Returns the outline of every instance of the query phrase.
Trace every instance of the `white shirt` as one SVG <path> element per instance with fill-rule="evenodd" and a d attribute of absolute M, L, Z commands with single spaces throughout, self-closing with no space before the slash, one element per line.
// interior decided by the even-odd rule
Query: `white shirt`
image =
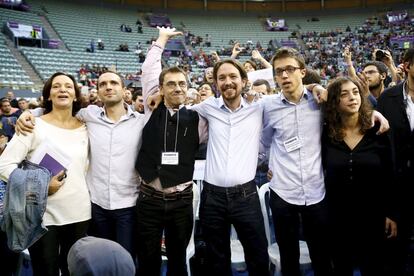
<path fill-rule="evenodd" d="M 58 147 L 61 152 L 70 157 L 71 161 L 67 169 L 67 176 L 62 187 L 55 194 L 48 196 L 46 208 L 43 218 L 44 225 L 64 225 L 89 220 L 91 217 L 91 206 L 89 194 L 85 179 L 88 157 L 88 140 L 86 127 L 82 126 L 76 129 L 63 129 L 48 123 L 40 118 L 36 118 L 36 127 L 33 132 L 26 136 L 20 135 L 15 135 L 9 143 L 0 158 L 0 173 L 3 180 L 7 181 L 12 171 L 17 168 L 17 165 L 26 158 L 29 159 L 36 149 L 46 138 L 52 142 L 54 146 Z"/>
<path fill-rule="evenodd" d="M 90 142 L 90 165 L 87 176 L 87 181 L 91 196 L 92 202 L 107 210 L 111 210 L 131 207 L 135 206 L 138 195 L 139 187 L 139 176 L 135 169 L 135 163 L 142 140 L 142 131 L 146 121 L 144 115 L 133 111 L 128 108 L 127 114 L 121 117 L 119 121 L 114 123 L 106 116 L 105 109 L 94 105 L 89 105 L 88 107 L 80 110 L 77 116 L 86 123 Z"/>
<path fill-rule="evenodd" d="M 314 99 L 311 93 L 305 89 L 302 97 L 297 104 L 288 101 L 282 92 L 264 99 L 264 126 L 262 138 L 262 142 L 266 147 L 270 146 L 270 154 L 269 167 L 273 173 L 273 177 L 270 183 L 270 188 L 284 200 L 291 204 L 300 205 L 311 205 L 320 202 L 325 197 L 325 189 L 321 155 L 322 113 L 319 106 Z M 300 147 L 291 147 L 284 145 L 292 138 L 297 138 L 301 145 Z"/>
<path fill-rule="evenodd" d="M 218 186 L 227 187 L 243 184 L 254 179 L 257 165 L 257 158 L 259 150 L 259 143 L 262 127 L 262 117 L 263 109 L 260 102 L 249 104 L 242 98 L 241 105 L 237 110 L 232 111 L 226 107 L 222 98 L 217 98 L 211 97 L 200 104 L 190 107 L 195 110 L 208 121 L 208 141 L 205 172 L 205 181 Z"/>

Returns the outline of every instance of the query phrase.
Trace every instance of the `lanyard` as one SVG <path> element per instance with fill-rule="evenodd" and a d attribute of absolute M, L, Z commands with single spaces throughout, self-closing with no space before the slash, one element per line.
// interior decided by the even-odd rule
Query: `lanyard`
<path fill-rule="evenodd" d="M 166 147 L 166 140 L 167 140 L 166 136 L 167 130 L 168 112 L 169 112 L 167 107 L 166 112 L 165 124 L 164 137 L 164 152 L 167 152 Z M 175 137 L 175 141 L 174 152 L 176 152 L 177 146 L 178 135 L 179 119 L 179 110 L 176 112 L 177 116 L 177 121 Z"/>

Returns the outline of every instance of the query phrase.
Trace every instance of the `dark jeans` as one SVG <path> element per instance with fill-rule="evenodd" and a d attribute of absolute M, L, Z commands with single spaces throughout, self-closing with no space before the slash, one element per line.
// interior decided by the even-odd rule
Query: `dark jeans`
<path fill-rule="evenodd" d="M 82 222 L 58 226 L 47 226 L 48 232 L 32 245 L 29 249 L 34 276 L 59 276 L 59 268 L 62 275 L 66 276 L 69 275 L 67 260 L 67 254 L 72 245 L 79 239 L 86 236 L 86 232 L 88 227 L 89 221 Z"/>
<path fill-rule="evenodd" d="M 163 232 L 165 236 L 166 255 L 168 259 L 167 268 L 167 276 L 187 276 L 186 257 L 186 249 L 190 240 L 193 226 L 193 207 L 192 192 L 191 188 L 187 188 L 183 193 L 188 194 L 184 197 L 175 199 L 165 199 L 148 195 L 141 191 L 139 195 L 136 208 L 137 218 L 137 240 L 138 266 L 138 275 L 149 276 L 159 276 L 161 269 L 161 240 Z"/>
<path fill-rule="evenodd" d="M 202 231 L 207 248 L 207 256 L 209 275 L 232 275 L 231 268 L 230 229 L 231 224 L 234 226 L 240 241 L 243 246 L 247 268 L 250 276 L 264 276 L 269 274 L 269 259 L 267 251 L 268 245 L 265 233 L 264 226 L 263 217 L 257 192 L 257 188 L 254 180 L 245 184 L 226 188 L 217 186 L 204 182 L 200 205 L 200 219 Z"/>
<path fill-rule="evenodd" d="M 276 240 L 278 244 L 281 258 L 281 271 L 284 276 L 295 276 L 300 275 L 299 260 L 300 255 L 299 246 L 300 215 L 302 219 L 303 233 L 308 246 L 314 272 L 315 276 L 326 275 L 332 275 L 332 271 L 330 259 L 328 237 L 328 214 L 325 200 L 313 205 L 305 206 L 300 206 L 288 203 L 278 196 L 275 192 L 271 190 L 270 195 L 270 207 L 272 211 L 275 229 Z"/>
<path fill-rule="evenodd" d="M 136 219 L 135 206 L 133 207 L 119 209 L 113 210 L 107 210 L 103 208 L 96 204 L 92 203 L 92 225 L 91 234 L 97 237 L 108 239 L 114 241 L 118 243 L 126 249 L 131 255 L 134 261 L 135 259 L 135 242 L 134 238 L 136 227 Z"/>
<path fill-rule="evenodd" d="M 400 200 L 403 201 L 399 219 L 397 221 L 397 237 L 393 239 L 387 239 L 385 242 L 385 262 L 386 271 L 385 275 L 390 276 L 401 276 L 414 275 L 413 268 L 414 268 L 414 264 L 412 260 L 413 256 L 413 245 L 414 243 L 412 238 L 414 227 L 414 220 L 412 211 L 414 208 L 411 198 L 410 199 Z M 413 197 L 413 192 L 409 192 L 406 197 Z"/>

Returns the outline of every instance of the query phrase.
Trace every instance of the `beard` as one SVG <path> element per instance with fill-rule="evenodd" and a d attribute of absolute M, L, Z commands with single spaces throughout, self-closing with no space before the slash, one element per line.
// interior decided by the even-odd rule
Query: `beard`
<path fill-rule="evenodd" d="M 238 87 L 235 85 L 232 84 L 228 85 L 224 85 L 220 87 L 222 97 L 227 100 L 233 100 L 237 98 L 240 94 L 239 90 L 238 92 Z M 226 92 L 227 89 L 231 89 L 235 91 L 233 92 Z"/>
<path fill-rule="evenodd" d="M 369 89 L 372 90 L 378 89 L 382 84 L 382 83 L 381 81 L 377 81 L 377 82 L 370 84 L 369 85 Z"/>

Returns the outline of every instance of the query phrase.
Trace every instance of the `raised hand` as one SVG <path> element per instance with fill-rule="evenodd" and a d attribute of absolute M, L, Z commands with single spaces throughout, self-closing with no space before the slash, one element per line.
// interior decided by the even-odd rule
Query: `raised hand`
<path fill-rule="evenodd" d="M 161 46 L 164 47 L 169 39 L 176 36 L 184 34 L 182 32 L 176 31 L 176 29 L 175 28 L 165 27 L 161 27 L 157 26 L 157 28 L 159 31 L 159 35 L 157 40 L 156 43 Z"/>
<path fill-rule="evenodd" d="M 235 43 L 233 47 L 232 52 L 231 58 L 235 58 L 239 55 L 243 48 L 240 47 L 240 43 L 238 42 L 236 43 Z"/>
<path fill-rule="evenodd" d="M 352 54 L 350 50 L 350 47 L 348 46 L 346 47 L 345 48 L 343 54 L 344 59 L 347 64 L 353 63 L 352 62 Z"/>
<path fill-rule="evenodd" d="M 176 28 L 165 27 L 161 27 L 157 26 L 157 28 L 159 31 L 159 37 L 165 37 L 170 38 L 179 35 L 183 35 L 183 33 L 179 31 L 176 31 Z"/>
<path fill-rule="evenodd" d="M 262 57 L 259 51 L 255 49 L 255 50 L 252 51 L 252 58 L 257 59 L 261 59 Z"/>
<path fill-rule="evenodd" d="M 354 81 L 358 83 L 362 90 L 361 93 L 364 97 L 368 97 L 370 93 L 369 87 L 369 83 L 364 74 L 360 73 L 357 73 L 357 76 L 352 78 Z"/>

